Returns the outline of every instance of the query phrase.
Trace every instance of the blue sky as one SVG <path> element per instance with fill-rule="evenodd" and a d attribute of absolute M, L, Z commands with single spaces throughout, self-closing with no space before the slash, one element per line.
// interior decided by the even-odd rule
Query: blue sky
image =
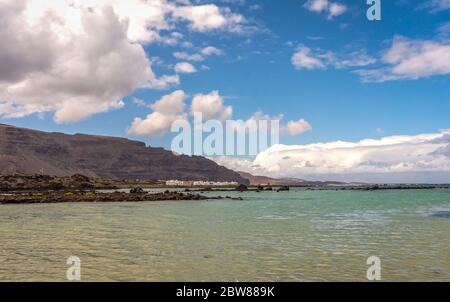
<path fill-rule="evenodd" d="M 308 1 L 294 0 L 272 1 L 229 0 L 225 1 L 190 1 L 189 5 L 213 4 L 223 10 L 223 14 L 234 14 L 245 18 L 245 22 L 236 21 L 240 28 L 215 28 L 211 30 L 195 29 L 195 22 L 185 16 L 167 29 L 157 30 L 158 34 L 167 38 L 175 31 L 181 38 L 174 43 L 155 41 L 139 42 L 151 63 L 151 69 L 155 76 L 174 75 L 174 65 L 181 62 L 190 62 L 198 72 L 187 74 L 179 73 L 179 84 L 160 89 L 134 87 L 133 92 L 123 96 L 123 104 L 117 109 L 100 110 L 74 122 L 55 122 L 54 113 L 58 105 L 47 110 L 37 110 L 16 118 L 10 118 L 6 112 L 0 112 L 0 122 L 37 129 L 70 133 L 86 133 L 123 136 L 144 141 L 153 146 L 170 147 L 172 135 L 144 136 L 134 135 L 127 131 L 135 117 L 144 119 L 153 109 L 133 103 L 135 97 L 149 105 L 178 89 L 186 93 L 186 107 L 190 106 L 191 98 L 197 94 L 208 94 L 216 90 L 223 99 L 224 106 L 233 106 L 233 119 L 247 119 L 258 111 L 271 116 L 283 114 L 285 121 L 304 119 L 313 129 L 300 134 L 281 136 L 281 143 L 287 145 L 304 145 L 321 142 L 345 141 L 354 142 L 368 138 L 377 139 L 394 135 L 414 135 L 437 132 L 450 128 L 450 71 L 441 60 L 449 56 L 450 24 L 450 8 L 447 0 L 416 1 L 400 0 L 382 1 L 382 20 L 370 22 L 366 17 L 368 6 L 365 0 L 341 1 L 324 1 L 328 7 L 334 3 L 344 6 L 346 10 L 330 18 L 328 8 L 314 10 Z M 204 55 L 202 62 L 175 58 L 174 53 L 198 54 L 207 46 L 220 50 L 220 54 Z M 417 60 L 430 60 L 425 52 L 430 45 L 438 48 L 437 53 L 444 54 L 442 58 L 433 57 L 429 72 Z M 303 55 L 296 65 L 292 59 L 298 52 L 305 54 L 309 61 Z M 372 77 L 362 76 L 368 70 L 378 72 Z M 400 59 L 391 57 L 400 52 Z M 410 61 L 401 61 L 410 55 Z M 417 63 L 418 67 L 408 67 Z M 96 78 L 86 80 L 95 82 Z M 391 59 L 387 58 L 390 50 Z"/>
<path fill-rule="evenodd" d="M 346 70 L 332 70 L 298 71 L 291 65 L 291 58 L 298 44 L 344 53 L 362 49 L 375 56 L 387 48 L 386 42 L 398 34 L 413 39 L 433 39 L 441 25 L 450 20 L 448 11 L 433 13 L 417 7 L 423 1 L 382 1 L 382 21 L 370 22 L 364 17 L 368 7 L 364 1 L 348 1 L 350 11 L 331 20 L 327 20 L 323 15 L 310 12 L 301 6 L 303 1 L 289 1 L 247 1 L 246 5 L 232 5 L 233 9 L 256 21 L 262 28 L 262 32 L 246 34 L 215 33 L 211 34 L 183 32 L 194 45 L 213 45 L 225 51 L 227 55 L 208 59 L 205 63 L 212 69 L 192 75 L 182 76 L 179 87 L 190 94 L 219 90 L 222 95 L 232 97 L 226 102 L 233 105 L 236 117 L 245 119 L 258 109 L 271 114 L 283 113 L 288 119 L 304 118 L 312 124 L 314 131 L 299 137 L 282 139 L 287 143 L 301 143 L 339 139 L 352 140 L 379 136 L 375 129 L 380 128 L 389 134 L 410 134 L 427 132 L 450 127 L 447 112 L 450 112 L 450 89 L 448 76 L 440 76 L 408 81 L 397 81 L 382 83 L 363 83 L 358 76 Z M 60 125 L 53 122 L 50 113 L 42 119 L 33 116 L 22 119 L 1 119 L 2 122 L 51 131 L 98 133 L 127 136 L 126 129 L 133 117 L 146 114 L 143 109 L 132 105 L 128 96 L 126 108 L 93 116 L 76 124 Z M 153 44 L 144 47 L 150 56 L 157 56 L 170 65 L 177 61 L 171 53 L 180 49 L 170 46 Z M 139 90 L 132 94 L 150 103 L 171 91 L 172 87 L 164 91 Z M 168 147 L 168 140 L 163 138 L 144 138 L 138 138 L 152 145 Z M 158 74 L 168 72 L 162 67 L 154 66 L 153 70 Z M 250 10 L 251 4 L 258 4 L 261 8 L 257 10 Z M 312 40 L 307 37 L 320 37 L 320 40 Z M 292 41 L 295 46 L 287 46 Z"/>

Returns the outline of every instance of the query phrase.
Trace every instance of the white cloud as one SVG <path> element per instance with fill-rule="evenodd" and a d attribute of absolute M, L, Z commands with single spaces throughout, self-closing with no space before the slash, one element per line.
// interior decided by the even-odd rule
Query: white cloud
<path fill-rule="evenodd" d="M 434 13 L 450 9 L 450 0 L 427 0 L 418 7 L 423 8 L 427 8 L 432 10 L 430 11 Z"/>
<path fill-rule="evenodd" d="M 177 73 L 183 73 L 188 74 L 197 72 L 197 69 L 191 64 L 187 62 L 180 62 L 175 65 L 175 68 L 174 68 Z"/>
<path fill-rule="evenodd" d="M 218 120 L 223 121 L 231 118 L 233 110 L 231 106 L 225 106 L 223 97 L 219 93 L 218 91 L 213 91 L 208 94 L 198 94 L 194 96 L 192 103 L 191 110 L 191 114 L 199 112 L 203 114 L 203 120 L 215 119 Z"/>
<path fill-rule="evenodd" d="M 173 53 L 174 57 L 178 59 L 183 60 L 198 62 L 204 61 L 207 57 L 215 55 L 221 56 L 219 55 L 224 55 L 224 51 L 222 51 L 222 50 L 212 46 L 209 46 L 202 49 L 197 53 L 195 53 L 177 52 Z"/>
<path fill-rule="evenodd" d="M 128 36 L 131 41 L 148 43 L 149 42 L 160 42 L 170 38 L 164 38 L 160 36 L 160 31 L 173 28 L 167 16 L 174 8 L 174 6 L 163 0 L 153 0 L 149 1 L 133 0 L 122 1 L 120 0 L 99 0 L 93 1 L 83 0 L 74 2 L 87 7 L 92 6 L 96 7 L 100 5 L 111 5 L 121 21 L 125 21 L 129 23 L 128 32 Z"/>
<path fill-rule="evenodd" d="M 157 136 L 165 134 L 171 127 L 173 122 L 177 120 L 184 120 L 188 117 L 184 112 L 185 105 L 184 102 L 187 96 L 184 91 L 179 90 L 165 96 L 150 106 L 153 112 L 143 119 L 138 117 L 134 119 L 131 126 L 129 127 L 128 132 L 130 134 L 142 136 Z"/>
<path fill-rule="evenodd" d="M 227 8 L 214 5 L 194 5 L 190 1 L 142 0 L 0 0 L 0 34 L 2 46 L 0 48 L 0 118 L 17 118 L 36 113 L 53 112 L 55 121 L 59 123 L 68 123 L 77 122 L 92 115 L 119 108 L 125 104 L 121 100 L 138 88 L 164 89 L 179 84 L 179 77 L 175 75 L 167 75 L 156 79 L 151 69 L 151 64 L 142 45 L 150 43 L 163 43 L 171 45 L 184 45 L 183 36 L 176 29 L 184 19 L 193 31 L 203 31 L 216 30 L 234 32 L 246 23 L 245 18 Z"/>
<path fill-rule="evenodd" d="M 175 74 L 176 75 L 165 75 L 158 78 L 155 78 L 148 82 L 142 87 L 147 88 L 148 88 L 160 90 L 164 90 L 169 88 L 173 86 L 176 86 L 180 84 L 180 80 L 179 75 Z"/>
<path fill-rule="evenodd" d="M 273 120 L 278 122 L 278 125 L 283 118 L 283 115 L 271 116 L 260 111 L 257 111 L 250 117 L 246 120 L 236 124 L 234 130 L 238 133 L 250 134 L 249 133 L 249 132 L 258 131 L 260 126 L 260 121 L 267 121 L 267 129 L 263 129 L 271 133 L 273 125 L 272 124 Z"/>
<path fill-rule="evenodd" d="M 238 129 L 238 131 L 247 131 L 247 129 L 251 129 L 250 125 L 256 125 L 257 129 L 259 126 L 259 121 L 267 121 L 268 131 L 272 133 L 272 122 L 277 120 L 279 127 L 279 134 L 287 136 L 297 136 L 312 130 L 312 127 L 306 120 L 302 119 L 289 121 L 289 122 L 285 124 L 283 123 L 284 115 L 280 114 L 275 116 L 271 116 L 260 111 L 256 111 L 249 119 L 247 119 L 243 125 L 245 127 L 242 129 Z"/>
<path fill-rule="evenodd" d="M 329 12 L 328 16 L 330 19 L 337 16 L 341 15 L 347 11 L 347 7 L 345 5 L 337 3 L 330 3 L 329 8 Z"/>
<path fill-rule="evenodd" d="M 105 7 L 93 10 L 80 9 L 62 2 L 42 1 L 0 1 L 0 10 L 2 46 L 0 52 L 0 117 L 21 117 L 34 113 L 55 111 L 54 120 L 59 123 L 76 122 L 93 114 L 123 107 L 122 98 L 154 77 L 144 50 L 141 45 L 131 43 L 127 37 L 127 25 L 120 22 L 111 8 Z"/>
<path fill-rule="evenodd" d="M 214 161 L 218 164 L 234 171 L 251 172 L 256 174 L 253 175 L 263 175 L 264 171 L 259 171 L 258 167 L 254 166 L 253 161 L 252 159 L 239 157 L 221 156 L 220 156 L 208 158 Z"/>
<path fill-rule="evenodd" d="M 320 69 L 325 69 L 330 66 L 331 66 L 337 69 L 341 69 L 365 66 L 376 63 L 376 59 L 370 56 L 364 51 L 356 51 L 340 56 L 330 51 L 324 51 L 320 49 L 312 49 L 302 45 L 297 48 L 297 49 L 291 59 L 291 61 L 295 68 L 300 70 L 303 69 L 311 70 Z"/>
<path fill-rule="evenodd" d="M 143 136 L 157 136 L 165 134 L 171 127 L 173 122 L 180 120 L 188 120 L 189 115 L 185 108 L 185 100 L 187 96 L 184 91 L 179 90 L 165 96 L 150 106 L 153 111 L 144 119 L 138 117 L 134 119 L 127 133 Z M 214 91 L 208 94 L 196 94 L 193 98 L 190 110 L 191 115 L 200 112 L 204 121 L 211 119 L 217 119 L 222 121 L 231 118 L 233 110 L 231 106 L 225 106 L 223 98 L 218 91 Z"/>
<path fill-rule="evenodd" d="M 327 0 L 309 0 L 302 6 L 305 8 L 310 11 L 317 13 L 326 13 L 328 19 L 331 19 L 337 16 L 344 14 L 347 10 L 347 6 L 343 4 L 335 2 L 331 2 Z"/>
<path fill-rule="evenodd" d="M 441 36 L 445 37 L 450 35 L 450 21 L 448 22 L 447 22 L 443 24 L 438 28 L 438 32 Z"/>
<path fill-rule="evenodd" d="M 183 112 L 185 106 L 184 101 L 187 97 L 184 91 L 178 90 L 168 95 L 164 96 L 159 100 L 150 106 L 153 110 L 164 114 L 171 115 L 177 114 Z"/>
<path fill-rule="evenodd" d="M 181 6 L 176 8 L 173 12 L 173 17 L 189 21 L 191 29 L 202 32 L 220 29 L 226 29 L 230 31 L 238 32 L 242 23 L 245 23 L 245 19 L 241 14 L 232 13 L 230 9 L 226 8 L 220 8 L 214 4 L 204 4 L 206 5 L 190 6 Z"/>
<path fill-rule="evenodd" d="M 138 0 L 72 0 L 75 6 L 89 8 L 87 7 L 111 6 L 119 17 L 121 21 L 126 21 L 129 23 L 128 36 L 131 41 L 145 43 L 160 42 L 172 45 L 176 44 L 182 37 L 177 33 L 171 33 L 167 36 L 161 36 L 161 31 L 170 31 L 176 27 L 176 20 L 186 20 L 193 31 L 224 30 L 233 31 L 233 28 L 239 26 L 247 20 L 241 15 L 233 13 L 226 7 L 221 8 L 214 4 L 202 5 L 194 5 L 187 1 L 146 0 L 148 1 Z M 48 2 L 44 0 L 35 0 L 33 1 Z"/>
<path fill-rule="evenodd" d="M 320 13 L 326 10 L 328 10 L 327 9 L 329 5 L 328 0 L 308 0 L 304 5 L 304 7 L 311 11 L 315 12 Z"/>
<path fill-rule="evenodd" d="M 176 52 L 173 54 L 175 58 L 183 60 L 194 61 L 199 62 L 204 60 L 205 59 L 202 55 L 198 54 L 189 54 L 185 52 Z"/>
<path fill-rule="evenodd" d="M 445 41 L 419 40 L 412 40 L 400 36 L 393 38 L 391 48 L 382 55 L 382 60 L 387 66 L 377 69 L 369 69 L 355 71 L 362 76 L 364 81 L 375 82 L 381 82 L 393 80 L 400 80 L 405 79 L 410 80 L 439 75 L 445 75 L 450 74 L 450 43 Z"/>
<path fill-rule="evenodd" d="M 235 158 L 223 158 L 215 159 L 221 164 L 235 168 L 240 165 L 240 169 L 258 175 L 268 175 L 278 177 L 296 177 L 313 179 L 374 181 L 374 179 L 392 182 L 402 182 L 406 180 L 415 180 L 419 182 L 426 182 L 430 173 L 446 177 L 433 180 L 447 183 L 450 175 L 450 130 L 445 130 L 440 132 L 410 136 L 392 136 L 379 139 L 367 139 L 356 142 L 348 142 L 340 141 L 303 145 L 276 145 L 261 153 L 251 163 L 248 159 L 241 161 Z"/>
<path fill-rule="evenodd" d="M 134 97 L 132 101 L 136 106 L 141 107 L 146 107 L 147 105 L 145 101 L 141 99 L 135 97 L 135 99 Z"/>
<path fill-rule="evenodd" d="M 179 90 L 163 97 L 153 104 L 149 106 L 153 111 L 145 119 L 139 118 L 135 118 L 131 126 L 128 130 L 130 134 L 150 136 L 157 136 L 165 134 L 170 128 L 172 123 L 177 120 L 188 120 L 190 115 L 191 119 L 197 113 L 201 113 L 203 122 L 210 120 L 217 120 L 221 122 L 232 119 L 233 111 L 233 107 L 224 105 L 224 97 L 217 91 L 213 91 L 208 94 L 198 94 L 194 95 L 189 111 L 185 109 L 185 100 L 187 97 L 183 90 Z M 268 131 L 271 131 L 272 121 L 276 120 L 279 125 L 279 130 L 281 135 L 296 136 L 312 130 L 311 125 L 303 119 L 291 121 L 285 124 L 282 121 L 284 115 L 271 116 L 258 111 L 248 119 L 237 124 L 236 132 L 245 133 L 253 129 L 258 131 L 259 121 L 263 120 L 267 121 Z M 143 100 L 135 99 L 134 103 L 139 106 L 147 106 Z"/>
<path fill-rule="evenodd" d="M 217 48 L 212 46 L 209 46 L 202 49 L 201 52 L 204 56 L 219 55 L 219 56 L 224 54 L 225 53 L 221 50 Z"/>
<path fill-rule="evenodd" d="M 294 121 L 290 121 L 285 125 L 281 125 L 280 130 L 282 134 L 293 136 L 299 135 L 312 130 L 312 128 L 310 124 L 306 121 L 303 119 L 299 119 L 301 120 Z"/>
<path fill-rule="evenodd" d="M 310 70 L 317 69 L 325 69 L 326 65 L 322 62 L 322 60 L 318 58 L 313 56 L 311 53 L 311 49 L 307 47 L 303 46 L 302 46 L 298 48 L 296 52 L 293 56 L 291 60 L 293 65 L 298 69 L 306 69 Z"/>

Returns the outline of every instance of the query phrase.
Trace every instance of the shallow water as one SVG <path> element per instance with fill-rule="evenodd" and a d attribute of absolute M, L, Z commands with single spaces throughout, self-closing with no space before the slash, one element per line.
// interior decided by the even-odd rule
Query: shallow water
<path fill-rule="evenodd" d="M 380 257 L 382 264 L 382 279 L 386 281 L 450 281 L 450 218 L 436 214 L 450 212 L 450 190 L 417 190 L 361 192 L 355 191 L 308 191 L 298 190 L 284 193 L 269 192 L 259 193 L 205 193 L 212 195 L 242 196 L 244 201 L 217 200 L 209 201 L 87 204 L 0 205 L 0 281 L 64 281 L 66 277 L 66 259 L 73 254 L 81 259 L 83 281 L 348 281 L 366 281 L 367 258 L 372 255 Z"/>

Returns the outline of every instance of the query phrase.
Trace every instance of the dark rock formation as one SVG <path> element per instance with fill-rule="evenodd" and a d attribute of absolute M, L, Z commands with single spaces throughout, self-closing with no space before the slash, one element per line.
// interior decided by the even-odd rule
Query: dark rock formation
<path fill-rule="evenodd" d="M 48 203 L 63 203 L 86 202 L 141 202 L 164 201 L 209 200 L 225 199 L 221 197 L 208 197 L 197 194 L 187 194 L 178 192 L 150 193 L 143 192 L 141 193 L 127 193 L 121 192 L 105 193 L 87 192 L 75 191 L 73 192 L 33 192 L 21 194 L 16 194 L 0 195 L 0 204 L 25 204 Z M 226 199 L 235 200 L 244 200 L 241 198 L 236 198 L 226 197 Z"/>
<path fill-rule="evenodd" d="M 317 186 L 340 185 L 346 185 L 346 183 L 333 181 L 311 181 L 295 178 L 274 178 L 263 176 L 256 176 L 249 173 L 243 172 L 238 172 L 240 176 L 248 180 L 249 180 L 251 186 L 277 186 L 304 187 Z"/>
<path fill-rule="evenodd" d="M 236 186 L 236 191 L 242 192 L 247 191 L 248 191 L 248 187 L 245 185 L 242 184 L 240 185 L 237 187 Z"/>
<path fill-rule="evenodd" d="M 439 211 L 434 213 L 430 216 L 434 217 L 445 218 L 450 218 L 450 211 Z"/>
<path fill-rule="evenodd" d="M 95 188 L 103 188 L 98 186 L 94 180 L 78 174 L 68 177 L 58 177 L 46 175 L 19 175 L 0 175 L 0 192 L 19 191 L 44 191 L 75 190 L 91 190 Z"/>
<path fill-rule="evenodd" d="M 130 190 L 130 194 L 142 194 L 146 192 L 141 188 L 134 188 Z"/>
<path fill-rule="evenodd" d="M 202 157 L 178 156 L 161 148 L 146 147 L 145 143 L 121 138 L 78 134 L 70 135 L 59 133 L 49 133 L 0 124 L 0 174 L 40 174 L 60 176 L 70 176 L 76 174 L 80 174 L 92 177 L 131 180 L 168 180 L 172 179 L 185 180 L 214 181 L 234 181 L 241 183 L 248 184 L 248 180 L 242 177 L 237 173 L 219 165 L 212 161 Z"/>
<path fill-rule="evenodd" d="M 301 185 L 305 183 L 306 181 L 301 179 L 291 178 L 284 178 L 280 179 L 263 176 L 256 176 L 249 173 L 243 172 L 238 172 L 242 177 L 249 180 L 251 186 L 270 186 L 291 185 Z"/>
<path fill-rule="evenodd" d="M 281 192 L 290 191 L 290 188 L 287 186 L 284 186 L 280 187 L 277 191 L 277 192 Z"/>

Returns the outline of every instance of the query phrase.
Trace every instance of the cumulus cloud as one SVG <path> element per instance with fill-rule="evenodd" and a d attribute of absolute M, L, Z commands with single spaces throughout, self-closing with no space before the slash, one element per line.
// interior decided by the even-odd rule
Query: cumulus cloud
<path fill-rule="evenodd" d="M 172 123 L 178 120 L 188 120 L 189 114 L 185 108 L 185 101 L 187 97 L 186 92 L 179 90 L 165 96 L 150 106 L 153 111 L 144 119 L 137 117 L 134 120 L 128 130 L 128 133 L 142 136 L 159 136 L 165 134 L 171 129 Z M 225 106 L 223 97 L 216 90 L 208 94 L 197 94 L 193 97 L 190 112 L 191 116 L 197 113 L 202 113 L 203 121 L 214 119 L 224 121 L 231 118 L 233 110 L 231 106 Z"/>
<path fill-rule="evenodd" d="M 131 125 L 128 129 L 128 133 L 130 134 L 142 136 L 159 136 L 165 134 L 171 127 L 173 123 L 178 120 L 184 120 L 188 117 L 184 112 L 186 95 L 184 91 L 178 90 L 163 97 L 149 107 L 154 111 L 143 119 L 138 117 L 134 119 Z"/>
<path fill-rule="evenodd" d="M 331 57 L 329 59 L 328 63 L 332 65 L 337 69 L 342 69 L 349 68 L 366 66 L 374 64 L 377 62 L 377 59 L 369 55 L 364 51 L 355 51 L 351 52 L 344 57 L 338 58 L 335 54 L 331 53 Z"/>
<path fill-rule="evenodd" d="M 297 49 L 291 59 L 291 61 L 295 68 L 301 70 L 301 69 L 312 70 L 320 69 L 322 70 L 331 67 L 338 69 L 366 66 L 376 63 L 376 59 L 370 56 L 364 51 L 360 50 L 351 52 L 349 54 L 339 55 L 331 51 L 324 51 L 320 49 L 312 49 L 301 44 Z"/>
<path fill-rule="evenodd" d="M 77 122 L 92 115 L 123 107 L 123 98 L 129 95 L 137 88 L 164 89 L 179 84 L 179 75 L 166 75 L 156 78 L 151 69 L 151 62 L 142 45 L 152 43 L 163 43 L 171 45 L 180 44 L 184 36 L 175 30 L 184 20 L 192 31 L 220 30 L 233 32 L 246 22 L 245 18 L 225 7 L 213 5 L 195 5 L 188 1 L 142 0 L 2 0 L 0 4 L 0 37 L 2 45 L 0 49 L 0 118 L 19 118 L 35 113 L 54 112 L 54 120 L 59 123 L 68 123 Z"/>
<path fill-rule="evenodd" d="M 281 126 L 280 130 L 282 134 L 284 134 L 292 136 L 296 136 L 312 130 L 312 126 L 304 119 L 300 119 L 296 121 L 290 121 L 285 125 L 281 125 Z"/>
<path fill-rule="evenodd" d="M 145 0 L 78 0 L 72 1 L 75 6 L 89 8 L 110 5 L 119 17 L 121 21 L 127 21 L 129 25 L 127 33 L 130 41 L 145 43 L 160 42 L 172 45 L 178 43 L 182 36 L 176 32 L 172 32 L 165 36 L 160 35 L 162 31 L 169 31 L 174 29 L 177 25 L 177 21 L 186 21 L 192 30 L 202 32 L 212 30 L 217 30 L 232 31 L 246 22 L 244 16 L 234 13 L 228 8 L 224 7 L 220 7 L 214 4 L 202 5 L 194 5 L 189 1 Z M 45 0 L 33 0 L 43 2 Z M 54 2 L 59 0 L 49 0 Z"/>
<path fill-rule="evenodd" d="M 450 43 L 446 41 L 420 40 L 413 40 L 400 36 L 396 36 L 393 40 L 390 48 L 383 54 L 382 59 L 385 66 L 377 69 L 372 69 L 358 70 L 355 72 L 362 76 L 363 80 L 369 82 L 381 82 L 395 80 L 410 80 L 439 75 L 445 75 L 450 74 Z"/>
<path fill-rule="evenodd" d="M 108 5 L 112 6 L 115 12 L 119 17 L 121 21 L 126 21 L 129 25 L 127 33 L 130 40 L 136 42 L 162 42 L 166 41 L 169 45 L 174 37 L 160 37 L 160 30 L 170 30 L 173 26 L 168 19 L 168 13 L 174 9 L 174 6 L 163 0 L 153 0 L 149 1 L 133 0 L 122 1 L 120 0 L 104 0 L 86 1 L 81 0 L 74 2 L 79 5 L 88 7 L 95 6 L 100 6 Z"/>
<path fill-rule="evenodd" d="M 225 104 L 225 98 L 220 95 L 219 91 L 213 91 L 207 94 L 200 93 L 193 96 L 190 107 L 186 109 L 185 102 L 187 96 L 184 91 L 179 90 L 165 96 L 153 104 L 149 106 L 153 111 L 144 119 L 139 117 L 135 118 L 132 124 L 127 130 L 131 134 L 146 136 L 159 136 L 165 134 L 171 127 L 172 123 L 178 120 L 185 120 L 189 122 L 197 122 L 194 118 L 195 114 L 201 113 L 203 122 L 210 120 L 217 120 L 223 123 L 233 118 L 233 107 Z M 259 121 L 267 121 L 267 131 L 272 131 L 272 122 L 277 120 L 279 135 L 296 136 L 312 130 L 311 126 L 306 120 L 302 119 L 290 121 L 285 124 L 281 121 L 285 117 L 281 114 L 273 116 L 257 111 L 247 119 L 235 124 L 236 128 L 232 130 L 241 133 L 246 133 L 253 130 L 258 131 L 260 126 Z M 134 103 L 138 106 L 147 106 L 144 100 L 134 99 Z M 200 126 L 194 124 L 195 127 Z"/>
<path fill-rule="evenodd" d="M 26 1 L 1 1 L 0 6 L 0 17 L 2 24 L 0 31 L 2 46 L 0 50 L 0 117 L 21 117 L 34 113 L 55 111 L 54 120 L 59 123 L 76 122 L 93 114 L 123 107 L 122 98 L 154 77 L 144 50 L 141 45 L 132 43 L 127 39 L 127 24 L 119 21 L 118 17 L 110 7 L 105 7 L 95 10 L 80 9 L 70 6 L 64 2 L 59 5 L 65 8 L 57 11 L 48 6 L 52 2 Z M 37 7 L 37 2 L 43 5 Z"/>
<path fill-rule="evenodd" d="M 173 17 L 176 18 L 189 21 L 189 25 L 191 29 L 202 32 L 220 29 L 226 29 L 230 31 L 237 32 L 241 30 L 241 25 L 245 23 L 245 19 L 242 15 L 234 13 L 228 8 L 220 8 L 214 4 L 206 4 L 202 5 L 192 6 L 189 5 L 177 7 L 173 12 Z"/>
<path fill-rule="evenodd" d="M 249 172 L 258 175 L 268 175 L 278 177 L 296 177 L 314 179 L 327 179 L 371 181 L 383 179 L 398 182 L 414 179 L 419 182 L 427 180 L 431 172 L 440 177 L 440 182 L 448 182 L 450 174 L 450 130 L 444 130 L 440 132 L 408 136 L 391 136 L 378 139 L 367 139 L 356 142 L 348 142 L 340 141 L 303 145 L 276 145 L 261 153 L 253 160 L 222 157 L 216 159 L 220 164 Z"/>
<path fill-rule="evenodd" d="M 343 14 L 347 11 L 347 6 L 343 4 L 326 0 L 308 0 L 303 6 L 303 7 L 312 12 L 319 13 L 323 13 L 327 14 L 327 18 L 330 19 Z"/>
<path fill-rule="evenodd" d="M 325 11 L 328 7 L 329 5 L 328 0 L 308 0 L 304 5 L 304 7 L 311 11 L 319 13 Z"/>
<path fill-rule="evenodd" d="M 224 121 L 231 118 L 234 109 L 230 106 L 225 106 L 223 97 L 219 93 L 218 91 L 213 91 L 208 94 L 199 94 L 195 95 L 192 101 L 191 110 L 191 114 L 202 113 L 203 119 L 205 120 L 214 119 Z"/>
<path fill-rule="evenodd" d="M 175 65 L 175 68 L 174 68 L 177 73 L 183 73 L 188 74 L 197 72 L 197 69 L 191 64 L 187 62 L 180 62 Z"/>

